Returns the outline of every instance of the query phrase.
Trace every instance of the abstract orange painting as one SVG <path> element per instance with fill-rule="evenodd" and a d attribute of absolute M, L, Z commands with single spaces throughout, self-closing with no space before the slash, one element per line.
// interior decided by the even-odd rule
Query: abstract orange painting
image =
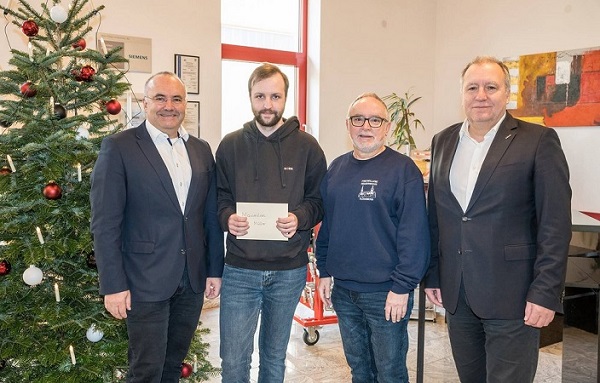
<path fill-rule="evenodd" d="M 551 127 L 600 126 L 600 48 L 585 49 L 535 54 L 521 56 L 517 59 L 510 59 L 504 60 L 510 70 L 512 79 L 511 90 L 511 99 L 508 106 L 513 116 Z"/>

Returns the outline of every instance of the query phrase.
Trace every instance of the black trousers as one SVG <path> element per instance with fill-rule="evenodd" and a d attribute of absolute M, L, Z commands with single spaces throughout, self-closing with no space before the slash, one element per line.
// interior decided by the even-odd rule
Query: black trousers
<path fill-rule="evenodd" d="M 127 383 L 178 383 L 181 375 L 181 364 L 188 352 L 190 343 L 198 325 L 203 302 L 203 294 L 195 294 L 190 286 L 186 269 L 179 286 L 174 295 L 167 300 L 156 302 L 133 302 L 126 320 L 129 340 L 129 350 L 128 354 L 129 366 L 127 377 Z"/>
<path fill-rule="evenodd" d="M 513 320 L 483 319 L 474 314 L 469 305 L 462 285 L 456 313 L 452 314 L 447 313 L 448 328 L 452 351 L 461 383 L 522 383 L 533 382 L 537 367 L 539 350 L 539 329 L 525 325 L 523 318 Z"/>

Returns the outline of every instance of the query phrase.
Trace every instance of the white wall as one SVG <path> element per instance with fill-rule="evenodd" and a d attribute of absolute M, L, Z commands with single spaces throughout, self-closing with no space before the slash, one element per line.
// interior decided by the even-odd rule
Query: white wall
<path fill-rule="evenodd" d="M 384 0 L 365 1 L 361 0 L 320 0 L 321 20 L 319 62 L 319 88 L 317 102 L 309 98 L 309 108 L 319 107 L 318 120 L 309 111 L 309 125 L 318 127 L 319 139 L 329 162 L 341 154 L 351 150 L 352 146 L 345 128 L 344 122 L 349 104 L 361 93 L 371 90 L 382 96 L 395 92 L 402 95 L 411 87 L 414 94 L 424 97 L 415 104 L 415 112 L 429 130 L 433 129 L 434 85 L 433 76 L 435 53 L 435 43 L 436 1 Z M 431 135 L 426 132 L 418 132 L 416 138 L 418 147 L 428 147 Z"/>
<path fill-rule="evenodd" d="M 465 64 L 478 55 L 491 55 L 501 58 L 521 55 L 600 46 L 600 24 L 597 19 L 600 14 L 600 0 L 514 0 L 492 1 L 470 0 L 443 0 L 437 2 L 437 13 L 435 55 L 435 92 L 433 113 L 434 131 L 438 131 L 451 124 L 464 118 L 460 106 L 459 83 L 460 74 Z M 570 166 L 574 209 L 600 212 L 600 198 L 597 191 L 600 187 L 600 172 L 597 167 L 600 162 L 600 127 L 557 128 Z"/>
<path fill-rule="evenodd" d="M 101 13 L 101 20 L 98 16 L 92 19 L 91 24 L 94 29 L 86 39 L 88 48 L 95 49 L 94 34 L 98 26 L 98 32 L 148 38 L 152 38 L 152 73 L 167 70 L 174 71 L 174 54 L 186 54 L 200 57 L 200 95 L 187 95 L 190 100 L 200 101 L 200 136 L 210 143 L 214 151 L 220 140 L 221 78 L 220 11 L 220 1 L 210 0 L 195 1 L 191 0 L 148 1 L 140 0 L 97 0 L 88 2 L 88 12 L 93 4 L 97 6 L 104 5 L 105 9 Z M 27 51 L 27 40 L 19 28 L 11 24 L 6 29 L 10 43 L 13 48 Z M 144 83 L 151 73 L 138 73 L 128 72 L 127 77 L 136 93 L 142 93 Z M 5 36 L 0 36 L 0 64 L 4 70 L 11 56 L 5 41 Z M 41 9 L 38 2 L 29 2 L 37 9 Z M 63 0 L 62 4 L 66 7 L 69 1 Z M 12 1 L 13 7 L 17 5 L 17 1 Z"/>
<path fill-rule="evenodd" d="M 600 24 L 597 20 L 600 13 L 600 0 L 515 0 L 493 1 L 469 0 L 371 0 L 309 0 L 309 13 L 317 18 L 310 23 L 309 35 L 311 59 L 309 69 L 308 127 L 317 133 L 329 161 L 352 148 L 343 124 L 348 105 L 359 94 L 368 90 L 384 95 L 394 92 L 402 94 L 410 88 L 416 95 L 424 97 L 415 106 L 415 111 L 426 127 L 426 132 L 417 132 L 417 146 L 427 148 L 434 133 L 463 118 L 460 105 L 459 74 L 465 64 L 477 55 L 490 54 L 501 58 L 526 54 L 600 46 Z M 200 56 L 200 96 L 190 95 L 189 99 L 201 102 L 201 135 L 215 150 L 220 140 L 221 79 L 220 50 L 220 0 L 170 0 L 165 2 L 138 0 L 102 0 L 106 8 L 102 13 L 101 32 L 153 38 L 153 72 L 173 69 L 174 53 Z M 600 128 L 558 128 L 571 168 L 574 193 L 573 206 L 581 210 L 600 211 L 600 198 L 592 192 L 600 187 L 599 154 L 596 146 L 600 141 Z M 6 29 L 13 48 L 26 50 L 26 39 L 17 27 L 10 25 Z M 128 73 L 135 92 L 141 92 L 148 74 Z M 0 65 L 5 68 L 11 54 L 0 36 Z M 88 47 L 94 45 L 90 36 Z"/>

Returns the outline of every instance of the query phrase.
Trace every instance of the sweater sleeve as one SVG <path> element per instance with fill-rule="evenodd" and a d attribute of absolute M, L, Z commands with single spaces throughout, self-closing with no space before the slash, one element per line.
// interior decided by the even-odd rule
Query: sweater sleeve
<path fill-rule="evenodd" d="M 234 196 L 234 192 L 232 189 L 232 182 L 235 177 L 235 169 L 229 169 L 229 163 L 226 158 L 231 158 L 226 151 L 229 150 L 230 145 L 228 140 L 224 139 L 219 146 L 215 155 L 216 165 L 217 194 L 218 216 L 219 222 L 223 231 L 228 232 L 228 220 L 231 215 L 235 213 L 236 209 Z"/>
<path fill-rule="evenodd" d="M 319 273 L 319 277 L 322 278 L 328 277 L 330 276 L 326 268 L 326 263 L 328 250 L 329 236 L 329 223 L 327 215 L 325 214 L 317 235 L 316 242 L 316 249 L 315 249 L 317 264 L 317 268 Z M 320 189 L 323 200 L 326 200 L 327 182 L 327 178 L 326 175 L 323 179 Z"/>
<path fill-rule="evenodd" d="M 298 219 L 298 230 L 310 230 L 322 220 L 324 212 L 323 209 L 323 200 L 320 191 L 321 182 L 326 172 L 327 168 L 325 156 L 319 145 L 314 140 L 314 144 L 308 155 L 304 187 L 304 201 L 295 209 L 291 211 Z"/>
<path fill-rule="evenodd" d="M 396 244 L 399 261 L 391 276 L 393 283 L 391 290 L 395 293 L 403 294 L 412 291 L 418 286 L 428 267 L 430 255 L 429 231 L 426 210 L 424 185 L 421 173 L 414 163 L 410 162 L 406 168 L 406 179 L 404 187 L 398 187 L 396 192 L 404 194 L 396 196 L 402 203 L 398 204 L 396 215 L 399 219 L 397 227 Z"/>

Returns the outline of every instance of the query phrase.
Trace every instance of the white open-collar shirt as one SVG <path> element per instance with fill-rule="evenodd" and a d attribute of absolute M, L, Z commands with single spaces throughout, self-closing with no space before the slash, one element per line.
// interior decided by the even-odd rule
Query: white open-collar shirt
<path fill-rule="evenodd" d="M 482 142 L 478 142 L 470 136 L 468 129 L 469 125 L 467 120 L 465 119 L 459 132 L 459 141 L 451 167 L 450 172 L 450 182 L 451 190 L 465 213 L 468 206 L 483 162 L 487 154 L 500 125 L 504 121 L 505 115 L 486 134 Z"/>
<path fill-rule="evenodd" d="M 185 206 L 191 180 L 192 172 L 188 154 L 184 142 L 189 139 L 189 135 L 182 126 L 178 130 L 178 137 L 175 139 L 170 139 L 168 135 L 162 132 L 146 120 L 146 128 L 162 159 L 169 172 L 179 203 L 182 212 L 185 212 Z"/>

